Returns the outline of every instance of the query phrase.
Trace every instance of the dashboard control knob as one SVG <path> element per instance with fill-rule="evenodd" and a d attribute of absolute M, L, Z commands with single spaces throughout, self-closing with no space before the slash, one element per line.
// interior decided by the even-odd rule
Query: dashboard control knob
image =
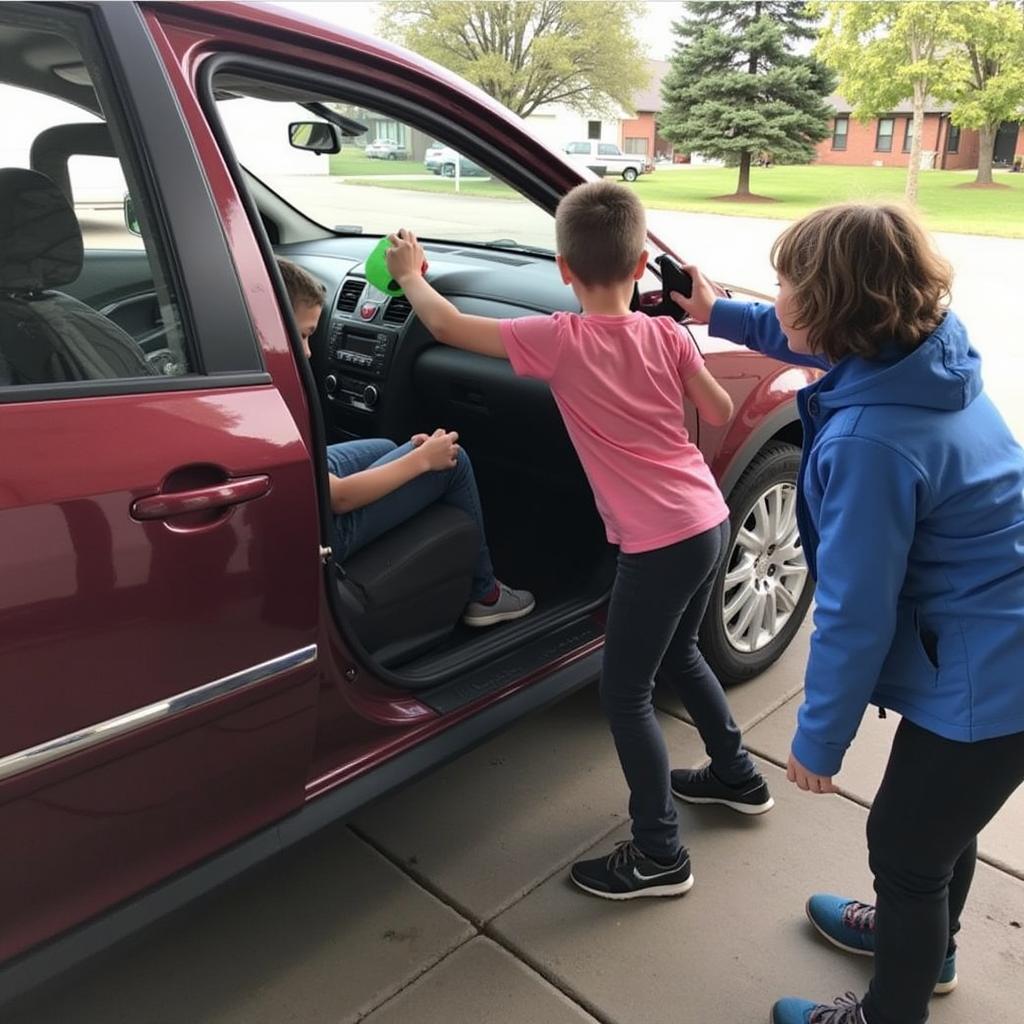
<path fill-rule="evenodd" d="M 325 379 L 325 388 L 328 395 L 334 395 L 337 389 L 338 383 L 336 376 L 333 374 L 329 374 Z"/>
<path fill-rule="evenodd" d="M 371 409 L 375 407 L 379 398 L 379 393 L 376 386 L 370 384 L 364 388 L 362 397 L 365 405 Z"/>

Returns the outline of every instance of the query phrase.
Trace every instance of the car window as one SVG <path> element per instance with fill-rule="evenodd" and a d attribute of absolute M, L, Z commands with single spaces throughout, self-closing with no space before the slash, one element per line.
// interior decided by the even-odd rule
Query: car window
<path fill-rule="evenodd" d="M 24 387 L 62 385 L 87 381 L 150 378 L 156 387 L 161 379 L 193 373 L 176 296 L 163 270 L 165 256 L 151 228 L 152 219 L 138 189 L 131 187 L 117 139 L 105 122 L 82 55 L 72 41 L 51 33 L 33 32 L 30 43 L 49 56 L 59 54 L 77 102 L 57 94 L 66 90 L 65 81 L 25 73 L 25 83 L 0 85 L 0 285 L 0 397 L 7 401 L 35 395 Z M 0 18 L 0 32 L 10 44 L 27 35 L 24 30 Z M 16 65 L 4 74 L 10 80 L 22 72 Z"/>
<path fill-rule="evenodd" d="M 568 144 L 566 147 L 566 152 L 575 155 L 588 155 L 591 151 L 591 147 L 589 143 L 585 142 L 574 142 Z"/>
<path fill-rule="evenodd" d="M 216 108 L 237 159 L 244 167 L 316 224 L 332 229 L 381 235 L 405 225 L 428 239 L 482 243 L 504 241 L 554 251 L 554 218 L 500 179 L 485 163 L 458 151 L 447 141 L 379 110 L 340 102 L 329 106 L 366 129 L 360 135 L 344 138 L 341 153 L 320 155 L 290 147 L 287 127 L 292 122 L 310 120 L 310 112 L 295 101 L 267 99 L 264 85 L 259 96 L 245 95 L 244 85 L 232 76 L 230 98 L 221 93 Z"/>
<path fill-rule="evenodd" d="M 598 147 L 599 155 L 610 155 L 614 156 L 621 155 L 619 148 L 616 145 L 607 143 L 600 143 Z"/>

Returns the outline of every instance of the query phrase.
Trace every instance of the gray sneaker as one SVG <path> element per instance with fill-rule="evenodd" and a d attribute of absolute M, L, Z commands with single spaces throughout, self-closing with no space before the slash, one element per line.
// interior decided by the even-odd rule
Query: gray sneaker
<path fill-rule="evenodd" d="M 521 618 L 531 613 L 535 606 L 535 599 L 528 590 L 515 590 L 499 582 L 499 598 L 491 604 L 479 602 L 470 602 L 464 612 L 463 621 L 468 627 L 484 627 Z"/>

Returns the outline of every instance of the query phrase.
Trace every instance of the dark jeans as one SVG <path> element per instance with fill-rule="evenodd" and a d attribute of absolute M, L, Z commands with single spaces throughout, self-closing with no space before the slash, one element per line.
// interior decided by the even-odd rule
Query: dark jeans
<path fill-rule="evenodd" d="M 903 719 L 896 734 L 885 775 L 868 819 L 867 830 L 870 864 L 875 880 L 877 899 L 874 976 L 863 1006 L 866 1024 L 919 1024 L 927 1020 L 929 1000 L 946 956 L 955 947 L 953 942 L 974 873 L 978 835 L 1024 779 L 1024 733 L 971 743 L 947 740 Z"/>
<path fill-rule="evenodd" d="M 403 523 L 436 502 L 449 504 L 465 512 L 476 523 L 480 537 L 480 548 L 475 568 L 470 600 L 477 600 L 492 592 L 496 581 L 485 536 L 482 511 L 474 474 L 468 456 L 460 449 L 456 466 L 449 470 L 431 471 L 422 474 L 371 504 L 335 517 L 338 545 L 337 558 L 343 561 L 386 532 Z M 412 450 L 411 442 L 398 447 L 388 439 L 361 439 L 328 446 L 326 453 L 329 473 L 342 477 L 395 460 Z"/>
<path fill-rule="evenodd" d="M 646 854 L 663 860 L 679 853 L 678 818 L 670 790 L 669 763 L 664 737 L 654 715 L 653 696 L 655 673 L 674 686 L 700 733 L 717 775 L 725 781 L 742 781 L 754 773 L 754 765 L 742 745 L 742 735 L 733 720 L 722 687 L 697 648 L 697 632 L 708 603 L 716 572 L 728 544 L 729 522 L 697 536 L 651 552 L 620 555 L 608 613 L 600 694 L 631 796 L 629 806 L 635 844 Z"/>

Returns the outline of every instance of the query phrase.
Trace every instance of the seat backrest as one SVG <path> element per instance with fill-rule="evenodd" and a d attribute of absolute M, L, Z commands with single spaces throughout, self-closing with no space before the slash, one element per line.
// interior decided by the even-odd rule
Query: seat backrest
<path fill-rule="evenodd" d="M 65 194 L 44 174 L 19 168 L 0 169 L 0 367 L 5 367 L 9 384 L 35 384 L 145 376 L 155 374 L 135 340 L 102 314 L 70 296 L 51 289 L 74 281 L 81 271 L 83 252 L 82 234 L 73 209 Z"/>

